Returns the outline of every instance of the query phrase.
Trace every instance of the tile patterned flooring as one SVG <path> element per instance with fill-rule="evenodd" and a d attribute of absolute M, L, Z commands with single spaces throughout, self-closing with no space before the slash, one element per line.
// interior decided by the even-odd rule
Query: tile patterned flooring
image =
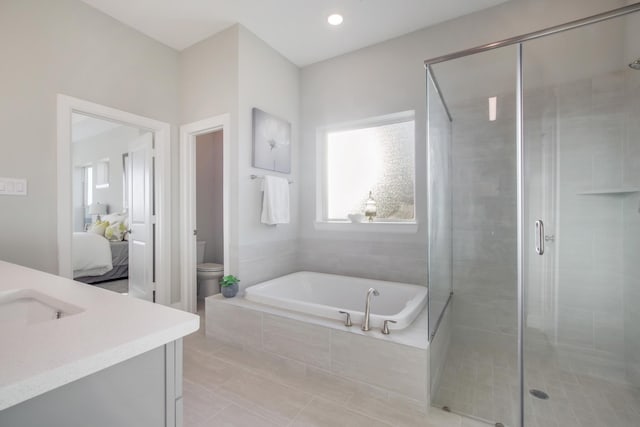
<path fill-rule="evenodd" d="M 184 339 L 184 427 L 224 426 L 229 427 L 269 427 L 273 426 L 290 427 L 359 427 L 486 427 L 486 424 L 433 408 L 426 416 L 420 409 L 377 397 L 370 392 L 346 387 L 339 380 L 295 372 L 280 362 L 255 357 L 227 344 L 219 342 L 205 336 L 203 323 L 200 330 Z"/>
<path fill-rule="evenodd" d="M 556 350 L 547 343 L 530 343 L 525 351 L 526 359 L 525 378 L 526 390 L 539 389 L 548 393 L 550 398 L 546 400 L 537 399 L 527 394 L 525 398 L 525 427 L 629 427 L 640 426 L 640 390 L 631 386 L 608 381 L 579 373 L 581 369 L 576 367 L 576 362 L 563 361 Z M 488 339 L 474 341 L 468 337 L 456 337 L 454 333 L 439 387 L 434 396 L 434 406 L 447 406 L 454 412 L 502 423 L 507 427 L 516 425 L 518 388 L 515 353 L 510 355 L 508 351 L 499 351 L 500 345 L 495 343 L 484 344 Z"/>

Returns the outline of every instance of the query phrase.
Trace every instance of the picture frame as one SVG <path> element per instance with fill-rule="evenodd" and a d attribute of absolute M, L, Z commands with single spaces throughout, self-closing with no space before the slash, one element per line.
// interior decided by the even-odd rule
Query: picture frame
<path fill-rule="evenodd" d="M 291 123 L 285 120 L 263 111 L 257 108 L 253 108 L 252 112 L 253 126 L 253 142 L 252 167 L 288 174 L 291 172 Z"/>

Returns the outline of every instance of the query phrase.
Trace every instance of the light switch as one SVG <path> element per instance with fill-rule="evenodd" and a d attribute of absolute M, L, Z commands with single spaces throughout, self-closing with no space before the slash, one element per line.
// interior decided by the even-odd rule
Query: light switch
<path fill-rule="evenodd" d="M 11 178 L 4 178 L 0 177 L 0 195 L 10 195 L 27 196 L 27 179 Z"/>

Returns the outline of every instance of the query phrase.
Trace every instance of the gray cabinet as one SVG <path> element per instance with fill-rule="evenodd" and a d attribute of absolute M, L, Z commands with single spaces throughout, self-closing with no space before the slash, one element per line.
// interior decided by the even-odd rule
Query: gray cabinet
<path fill-rule="evenodd" d="M 180 339 L 41 395 L 0 412 L 0 427 L 31 427 L 36 426 L 59 427 L 182 427 L 182 340 Z"/>

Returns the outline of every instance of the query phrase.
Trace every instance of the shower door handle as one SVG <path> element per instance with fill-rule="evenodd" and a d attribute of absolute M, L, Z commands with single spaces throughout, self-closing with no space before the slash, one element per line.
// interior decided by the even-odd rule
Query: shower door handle
<path fill-rule="evenodd" d="M 535 220 L 535 250 L 538 255 L 544 255 L 544 240 L 545 242 L 544 233 L 544 224 L 542 220 Z"/>

